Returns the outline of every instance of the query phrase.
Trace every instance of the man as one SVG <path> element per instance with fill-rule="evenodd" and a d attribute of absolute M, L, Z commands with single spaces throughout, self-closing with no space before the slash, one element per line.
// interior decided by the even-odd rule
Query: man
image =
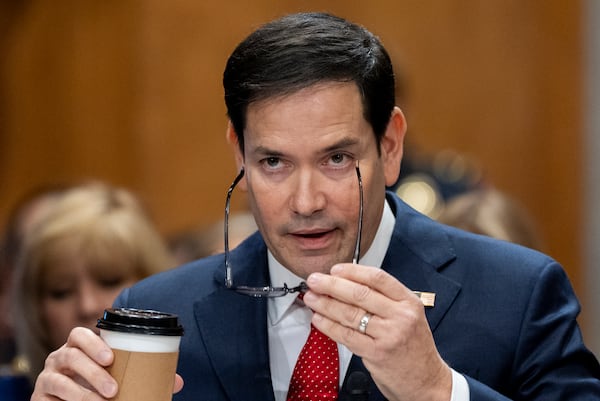
<path fill-rule="evenodd" d="M 116 303 L 120 306 L 155 309 L 178 313 L 187 331 L 182 340 L 175 400 L 286 400 L 289 382 L 298 383 L 293 369 L 312 325 L 337 343 L 337 358 L 328 370 L 340 370 L 330 399 L 417 400 L 555 400 L 598 399 L 600 395 L 600 368 L 594 356 L 585 348 L 576 321 L 579 305 L 563 270 L 555 261 L 537 252 L 440 225 L 412 210 L 384 188 L 397 180 L 407 122 L 394 102 L 394 77 L 389 57 L 377 38 L 363 28 L 327 14 L 297 14 L 281 18 L 258 29 L 238 46 L 227 63 L 224 75 L 225 98 L 230 120 L 227 137 L 233 146 L 240 173 L 240 187 L 246 191 L 259 231 L 228 254 L 209 257 L 142 282 L 122 294 Z M 89 331 L 76 328 L 65 345 L 49 357 L 44 372 L 39 376 L 32 399 L 99 400 L 116 394 L 116 385 L 104 369 L 114 357 L 106 345 Z M 362 372 L 365 384 L 348 383 L 355 372 Z M 301 300 L 296 296 L 304 280 L 309 287 Z M 277 298 L 246 296 L 241 293 L 283 295 Z"/>

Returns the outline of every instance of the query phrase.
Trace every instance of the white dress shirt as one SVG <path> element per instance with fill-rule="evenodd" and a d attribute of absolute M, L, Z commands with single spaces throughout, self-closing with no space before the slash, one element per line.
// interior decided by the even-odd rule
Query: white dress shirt
<path fill-rule="evenodd" d="M 313 312 L 294 296 L 268 298 L 268 329 L 270 360 L 270 365 L 273 387 L 276 401 L 285 401 L 294 366 L 310 332 L 310 323 Z M 390 242 L 395 222 L 395 217 L 386 201 L 381 221 L 372 245 L 358 262 L 363 265 L 381 267 Z M 268 260 L 271 285 L 278 287 L 286 283 L 291 287 L 298 285 L 303 280 L 282 266 L 269 251 Z M 469 389 L 466 380 L 463 376 L 452 370 L 452 396 L 451 401 L 469 401 Z M 340 389 L 342 384 L 353 353 L 343 345 L 338 343 L 338 348 L 340 360 Z"/>

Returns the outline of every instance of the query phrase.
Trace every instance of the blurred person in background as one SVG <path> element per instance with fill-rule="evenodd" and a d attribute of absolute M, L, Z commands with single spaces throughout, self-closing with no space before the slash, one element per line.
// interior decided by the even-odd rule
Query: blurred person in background
<path fill-rule="evenodd" d="M 170 249 L 177 263 L 182 264 L 208 256 L 224 252 L 224 222 L 221 220 L 204 227 L 182 232 L 171 237 L 168 241 Z M 229 245 L 230 249 L 234 248 L 245 239 L 256 231 L 257 227 L 253 215 L 249 212 L 232 213 L 229 217 Z"/>
<path fill-rule="evenodd" d="M 18 255 L 22 246 L 23 240 L 31 230 L 34 224 L 66 187 L 61 185 L 54 185 L 35 188 L 20 198 L 14 206 L 9 214 L 0 245 L 0 373 L 4 375 L 18 373 L 20 363 L 15 359 L 16 353 L 16 348 L 14 336 L 12 308 L 12 279 L 16 264 Z"/>
<path fill-rule="evenodd" d="M 29 375 L 33 381 L 42 369 L 47 355 L 65 342 L 71 329 L 77 326 L 83 326 L 94 330 L 98 319 L 106 308 L 110 307 L 118 293 L 123 289 L 141 279 L 174 266 L 165 243 L 137 198 L 127 190 L 93 182 L 74 187 L 61 193 L 35 222 L 24 239 L 15 272 L 15 330 L 19 354 L 23 355 L 29 364 Z"/>
<path fill-rule="evenodd" d="M 17 355 L 14 331 L 13 300 L 13 276 L 18 256 L 24 239 L 28 234 L 35 223 L 66 187 L 59 185 L 36 187 L 22 196 L 16 203 L 9 214 L 0 245 L 0 400 L 5 401 L 18 401 L 28 399 L 31 392 L 31 386 L 26 375 L 28 365 L 24 359 Z"/>
<path fill-rule="evenodd" d="M 438 218 L 440 222 L 468 231 L 519 244 L 534 249 L 542 251 L 543 243 L 539 232 L 533 219 L 525 208 L 514 199 L 499 190 L 492 188 L 481 188 L 465 192 L 452 198 L 447 202 Z"/>

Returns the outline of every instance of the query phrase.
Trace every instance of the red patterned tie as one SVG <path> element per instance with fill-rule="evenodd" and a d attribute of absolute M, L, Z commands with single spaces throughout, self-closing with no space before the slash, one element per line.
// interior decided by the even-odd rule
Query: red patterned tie
<path fill-rule="evenodd" d="M 339 357 L 336 343 L 317 329 L 311 323 L 311 328 L 309 336 L 299 356 L 293 371 L 287 397 L 287 401 L 332 401 L 337 400 L 338 396 L 339 374 Z"/>

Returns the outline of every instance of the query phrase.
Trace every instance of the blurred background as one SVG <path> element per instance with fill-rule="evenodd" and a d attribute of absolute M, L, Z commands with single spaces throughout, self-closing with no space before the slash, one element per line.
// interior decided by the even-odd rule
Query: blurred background
<path fill-rule="evenodd" d="M 442 166 L 448 182 L 485 182 L 517 199 L 529 211 L 539 228 L 545 250 L 566 268 L 583 305 L 582 323 L 586 340 L 598 356 L 600 349 L 600 275 L 597 262 L 600 258 L 600 163 L 597 156 L 600 151 L 600 80 L 595 74 L 600 68 L 600 2 L 593 0 L 489 0 L 438 1 L 434 0 L 310 1 L 274 0 L 235 1 L 153 0 L 124 1 L 74 0 L 4 0 L 0 2 L 0 226 L 5 224 L 10 209 L 24 194 L 37 187 L 94 178 L 132 189 L 143 199 L 165 237 L 222 219 L 225 193 L 236 171 L 225 137 L 226 119 L 220 78 L 227 58 L 237 43 L 260 24 L 285 13 L 310 10 L 332 12 L 364 25 L 383 39 L 402 77 L 398 98 L 409 122 L 407 154 L 413 165 L 435 169 Z M 233 209 L 244 209 L 244 199 L 238 193 Z"/>

